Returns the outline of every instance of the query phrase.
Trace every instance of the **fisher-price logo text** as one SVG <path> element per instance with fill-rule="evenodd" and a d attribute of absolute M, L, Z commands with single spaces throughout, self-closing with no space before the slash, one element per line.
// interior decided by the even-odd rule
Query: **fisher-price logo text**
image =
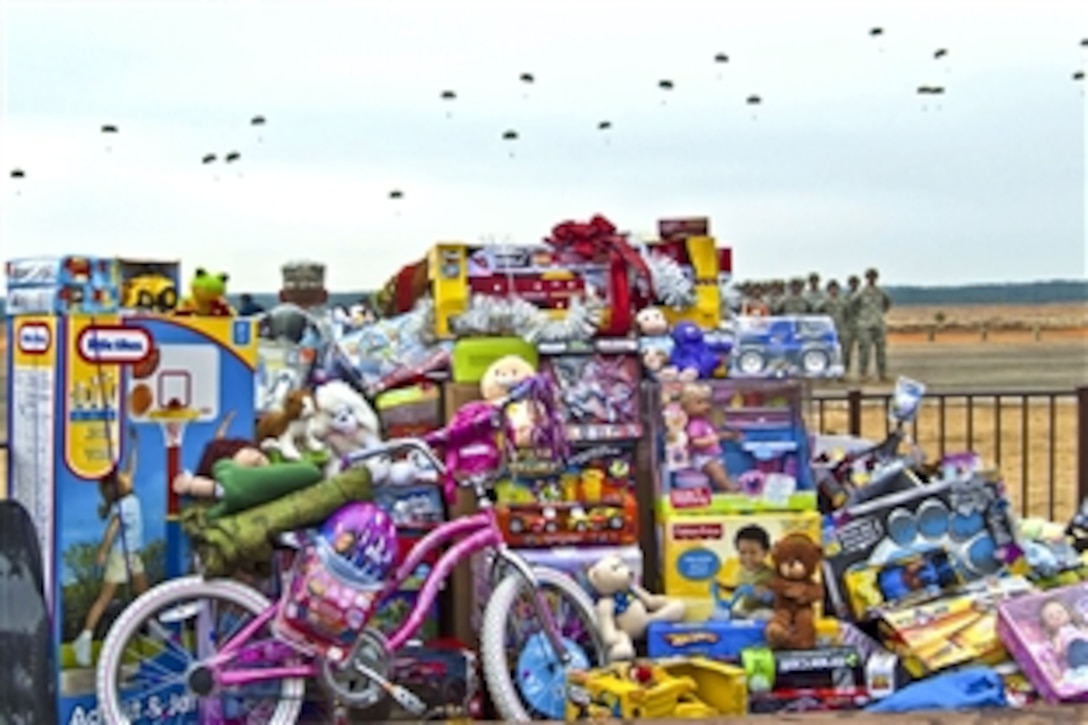
<path fill-rule="evenodd" d="M 49 351 L 52 343 L 51 331 L 47 325 L 40 323 L 25 323 L 20 326 L 18 332 L 18 348 L 21 352 L 29 354 L 43 354 Z"/>
<path fill-rule="evenodd" d="M 679 524 L 671 527 L 671 538 L 676 541 L 722 539 L 724 532 L 724 527 L 719 524 Z"/>
<path fill-rule="evenodd" d="M 149 332 L 137 328 L 115 327 L 89 327 L 81 332 L 77 341 L 78 354 L 84 361 L 111 364 L 132 364 L 142 362 L 152 353 L 152 340 Z"/>

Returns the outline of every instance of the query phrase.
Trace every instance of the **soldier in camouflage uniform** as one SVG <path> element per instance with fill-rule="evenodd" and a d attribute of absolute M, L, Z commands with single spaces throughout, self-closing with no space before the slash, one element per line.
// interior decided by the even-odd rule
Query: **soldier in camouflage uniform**
<path fill-rule="evenodd" d="M 835 280 L 828 280 L 827 289 L 821 309 L 821 313 L 832 318 L 841 341 L 845 333 L 847 323 L 846 318 L 848 303 L 848 299 L 842 295 L 839 283 Z"/>
<path fill-rule="evenodd" d="M 823 311 L 826 296 L 820 285 L 821 279 L 819 273 L 813 272 L 808 277 L 809 288 L 805 294 L 810 310 L 811 314 L 827 314 Z"/>
<path fill-rule="evenodd" d="M 877 373 L 881 381 L 887 380 L 886 337 L 886 328 L 885 315 L 892 305 L 890 299 L 884 290 L 877 285 L 878 271 L 871 268 L 865 272 L 867 283 L 855 296 L 853 300 L 856 311 L 856 322 L 858 334 L 859 358 L 859 373 L 862 379 L 867 378 L 871 348 L 875 348 Z"/>
<path fill-rule="evenodd" d="M 854 351 L 858 338 L 857 320 L 855 300 L 860 288 L 860 280 L 858 276 L 852 274 L 848 279 L 848 286 L 844 295 L 845 307 L 843 314 L 843 325 L 839 330 L 839 336 L 843 357 L 844 370 L 849 373 Z"/>
<path fill-rule="evenodd" d="M 781 280 L 773 280 L 767 285 L 764 299 L 772 316 L 782 314 L 781 309 L 782 302 L 785 296 L 785 283 Z"/>
<path fill-rule="evenodd" d="M 790 281 L 789 292 L 782 300 L 779 307 L 779 314 L 786 315 L 802 315 L 809 314 L 811 310 L 810 305 L 804 294 L 804 279 L 797 278 Z"/>

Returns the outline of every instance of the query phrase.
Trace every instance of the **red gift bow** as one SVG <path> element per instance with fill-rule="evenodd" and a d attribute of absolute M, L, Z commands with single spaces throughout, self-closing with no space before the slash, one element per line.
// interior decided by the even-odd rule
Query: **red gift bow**
<path fill-rule="evenodd" d="M 586 222 L 566 221 L 554 227 L 550 236 L 544 240 L 558 251 L 570 253 L 589 261 L 604 257 L 609 260 L 610 274 L 609 285 L 611 312 L 608 326 L 600 331 L 605 335 L 624 336 L 632 327 L 634 300 L 629 272 L 633 270 L 636 278 L 641 277 L 651 284 L 650 270 L 641 256 L 609 220 L 599 214 Z"/>

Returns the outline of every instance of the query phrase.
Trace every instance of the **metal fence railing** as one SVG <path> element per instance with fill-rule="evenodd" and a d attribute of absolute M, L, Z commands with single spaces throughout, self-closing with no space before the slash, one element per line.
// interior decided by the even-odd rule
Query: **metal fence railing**
<path fill-rule="evenodd" d="M 978 392 L 929 392 L 911 430 L 913 438 L 931 457 L 959 451 L 976 451 L 986 460 L 996 464 L 1023 514 L 1065 518 L 1088 494 L 1088 386 L 1070 390 L 1039 390 Z M 809 410 L 809 425 L 819 432 L 848 434 L 878 440 L 888 431 L 891 395 L 851 389 L 837 394 L 814 393 Z"/>

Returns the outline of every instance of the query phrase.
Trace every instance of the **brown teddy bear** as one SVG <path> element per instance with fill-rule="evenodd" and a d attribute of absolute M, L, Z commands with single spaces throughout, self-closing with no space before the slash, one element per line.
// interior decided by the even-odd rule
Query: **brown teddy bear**
<path fill-rule="evenodd" d="M 779 540 L 771 551 L 776 575 L 769 585 L 774 595 L 773 616 L 767 625 L 765 634 L 768 644 L 775 649 L 807 650 L 814 648 L 816 643 L 815 612 L 813 607 L 824 598 L 824 587 L 815 579 L 822 556 L 821 547 L 805 534 L 791 533 Z"/>

